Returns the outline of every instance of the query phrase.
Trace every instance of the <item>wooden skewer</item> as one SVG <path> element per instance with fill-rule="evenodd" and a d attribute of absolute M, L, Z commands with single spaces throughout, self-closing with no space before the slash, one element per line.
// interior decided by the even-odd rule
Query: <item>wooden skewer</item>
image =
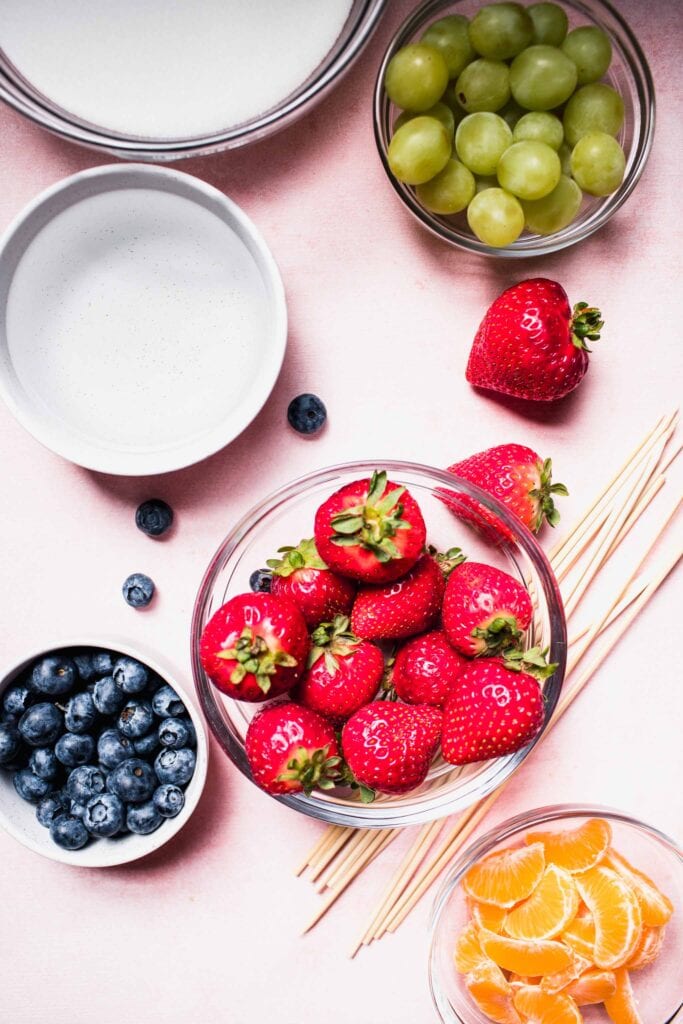
<path fill-rule="evenodd" d="M 339 855 L 343 856 L 343 852 L 339 851 L 345 851 L 354 840 L 357 834 L 356 830 L 349 828 L 341 828 L 339 833 L 327 847 L 324 851 L 321 852 L 311 869 L 310 878 L 311 882 L 315 882 L 319 877 L 334 860 Z"/>
<path fill-rule="evenodd" d="M 295 876 L 300 876 L 307 868 L 316 866 L 318 859 L 335 840 L 338 835 L 343 831 L 343 827 L 333 825 L 325 828 L 315 844 L 309 851 L 307 855 L 295 871 Z"/>
<path fill-rule="evenodd" d="M 317 880 L 316 891 L 321 892 L 328 887 L 332 878 L 336 872 L 343 869 L 345 864 L 354 861 L 357 851 L 364 849 L 372 835 L 372 830 L 362 829 L 354 829 L 347 841 L 339 858 L 329 857 L 316 873 L 312 880 Z"/>
<path fill-rule="evenodd" d="M 607 619 L 598 635 L 600 635 L 610 627 L 633 603 L 640 595 L 647 585 L 647 581 L 639 577 L 632 585 L 627 595 L 623 599 L 614 609 Z M 572 649 L 593 628 L 593 624 L 589 623 L 569 639 L 567 648 Z"/>
<path fill-rule="evenodd" d="M 598 511 L 594 518 L 581 530 L 572 544 L 567 546 L 562 555 L 550 562 L 555 574 L 558 584 L 562 582 L 602 528 L 609 517 L 612 508 L 607 504 L 604 509 Z"/>

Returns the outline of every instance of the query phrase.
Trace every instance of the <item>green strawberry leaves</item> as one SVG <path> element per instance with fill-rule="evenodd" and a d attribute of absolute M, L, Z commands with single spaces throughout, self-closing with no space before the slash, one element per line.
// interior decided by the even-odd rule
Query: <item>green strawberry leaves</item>
<path fill-rule="evenodd" d="M 604 325 L 601 315 L 600 310 L 595 307 L 591 307 L 585 302 L 579 302 L 574 305 L 571 329 L 571 338 L 574 346 L 587 352 L 592 350 L 586 345 L 586 340 L 595 341 L 600 339 L 600 331 Z"/>
<path fill-rule="evenodd" d="M 401 557 L 401 553 L 391 538 L 400 530 L 411 529 L 411 524 L 402 518 L 404 509 L 399 500 L 405 492 L 405 488 L 397 487 L 384 494 L 387 487 L 387 475 L 385 471 L 375 471 L 372 476 L 365 502 L 348 508 L 334 516 L 330 522 L 335 532 L 330 539 L 336 546 L 360 546 L 372 552 L 382 564 Z"/>
<path fill-rule="evenodd" d="M 310 752 L 304 747 L 297 748 L 293 757 L 287 762 L 286 770 L 278 776 L 278 781 L 292 781 L 300 783 L 305 794 L 310 795 L 315 787 L 325 790 L 333 789 L 339 782 L 342 776 L 342 758 L 338 756 L 328 757 L 329 745 Z"/>
<path fill-rule="evenodd" d="M 552 527 L 556 526 L 560 520 L 560 512 L 556 509 L 552 496 L 553 494 L 568 496 L 569 492 L 565 485 L 561 483 L 552 484 L 552 463 L 551 459 L 546 459 L 541 465 L 540 460 L 537 465 L 539 473 L 539 487 L 531 489 L 528 493 L 530 498 L 538 503 L 538 513 L 533 528 L 537 533 L 545 520 Z"/>
<path fill-rule="evenodd" d="M 278 553 L 284 557 L 277 559 L 268 559 L 266 563 L 276 576 L 286 577 L 303 568 L 314 568 L 324 570 L 329 568 L 318 553 L 314 539 L 302 539 L 298 546 L 285 546 L 278 549 Z"/>
<path fill-rule="evenodd" d="M 320 624 L 311 634 L 311 648 L 308 660 L 308 668 L 312 667 L 320 657 L 324 657 L 327 670 L 332 676 L 336 674 L 339 666 L 338 658 L 350 655 L 363 641 L 350 630 L 350 621 L 347 616 L 337 615 L 332 622 Z"/>
<path fill-rule="evenodd" d="M 533 676 L 541 682 L 550 677 L 558 667 L 558 663 L 547 663 L 548 648 L 542 650 L 539 646 L 525 650 L 511 650 L 506 652 L 504 656 L 504 664 L 509 670 L 523 672 Z"/>
<path fill-rule="evenodd" d="M 297 661 L 293 656 L 282 650 L 271 651 L 264 639 L 254 633 L 249 627 L 245 627 L 234 648 L 221 650 L 216 656 L 221 659 L 237 661 L 237 663 L 230 676 L 230 681 L 235 685 L 239 685 L 247 675 L 251 674 L 255 676 L 258 685 L 264 694 L 268 693 L 271 687 L 271 676 L 275 675 L 278 667 L 296 667 Z"/>

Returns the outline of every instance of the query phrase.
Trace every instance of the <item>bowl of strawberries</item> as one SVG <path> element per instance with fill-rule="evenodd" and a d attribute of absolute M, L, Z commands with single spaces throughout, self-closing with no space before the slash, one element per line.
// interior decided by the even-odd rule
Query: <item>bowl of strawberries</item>
<path fill-rule="evenodd" d="M 196 687 L 206 718 L 225 753 L 260 788 L 295 809 L 328 822 L 355 827 L 393 827 L 429 821 L 467 807 L 500 785 L 522 763 L 547 726 L 561 691 L 566 657 L 566 631 L 560 595 L 550 566 L 534 536 L 511 509 L 462 475 L 405 462 L 358 462 L 317 471 L 278 490 L 249 512 L 228 534 L 208 566 L 195 603 L 192 627 L 192 660 Z M 552 504 L 548 474 L 532 500 L 548 512 Z"/>

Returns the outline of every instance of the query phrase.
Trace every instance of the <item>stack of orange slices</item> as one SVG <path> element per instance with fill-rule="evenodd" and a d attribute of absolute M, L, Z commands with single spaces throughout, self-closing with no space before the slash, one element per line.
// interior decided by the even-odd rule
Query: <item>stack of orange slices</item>
<path fill-rule="evenodd" d="M 471 917 L 456 941 L 455 964 L 475 1005 L 495 1024 L 582 1024 L 581 1006 L 603 1004 L 607 1019 L 616 1024 L 642 1024 L 629 974 L 652 965 L 663 946 L 665 926 L 673 912 L 673 905 L 648 877 L 634 867 L 611 846 L 612 834 L 608 821 L 596 818 L 587 820 L 576 829 L 557 832 L 529 832 L 521 846 L 505 848 L 476 863 L 462 879 Z"/>

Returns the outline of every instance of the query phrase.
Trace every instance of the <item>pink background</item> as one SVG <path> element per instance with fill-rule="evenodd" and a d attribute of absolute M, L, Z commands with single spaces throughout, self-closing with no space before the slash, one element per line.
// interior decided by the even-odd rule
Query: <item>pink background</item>
<path fill-rule="evenodd" d="M 394 1 L 367 51 L 338 89 L 301 124 L 253 148 L 180 165 L 223 189 L 252 216 L 271 246 L 286 282 L 291 328 L 284 370 L 264 413 L 235 443 L 202 465 L 150 481 L 105 477 L 71 466 L 42 448 L 0 407 L 2 569 L 2 661 L 18 660 L 27 649 L 79 631 L 122 634 L 161 651 L 189 680 L 188 629 L 195 592 L 207 561 L 233 522 L 263 494 L 310 469 L 359 457 L 393 457 L 443 465 L 495 443 L 521 441 L 554 458 L 556 473 L 572 490 L 561 506 L 569 526 L 637 441 L 680 398 L 680 13 L 677 2 L 620 1 L 650 60 L 658 89 L 658 136 L 637 193 L 605 229 L 573 250 L 522 266 L 471 257 L 432 240 L 401 210 L 383 174 L 371 136 L 370 97 L 376 66 L 392 31 L 413 4 Z M 291 873 L 321 828 L 268 799 L 242 778 L 213 746 L 205 797 L 184 832 L 170 845 L 137 865 L 106 871 L 76 870 L 42 859 L 0 833 L 0 1002 L 3 1018 L 18 1024 L 116 1024 L 297 1022 L 319 1016 L 332 1024 L 378 1021 L 406 1024 L 433 1019 L 425 971 L 428 898 L 398 934 L 350 962 L 346 956 L 377 894 L 408 841 L 404 836 L 352 887 L 318 929 L 302 940 L 297 933 L 318 904 L 312 886 Z M 617 805 L 680 837 L 683 819 L 679 782 L 683 774 L 680 737 L 679 635 L 670 612 L 681 605 L 680 579 L 670 580 L 567 717 L 515 779 L 486 821 L 487 828 L 513 813 L 546 803 L 581 801 Z M 534 273 L 559 278 L 572 299 L 599 304 L 608 320 L 587 379 L 575 397 L 550 410 L 531 411 L 472 392 L 462 376 L 469 345 L 485 307 L 503 287 Z M 99 160 L 95 155 L 53 138 L 4 108 L 0 110 L 0 227 L 44 187 Z M 284 415 L 289 398 L 306 389 L 322 395 L 329 409 L 329 425 L 321 437 L 308 443 L 287 430 Z M 135 504 L 151 495 L 166 498 L 176 510 L 178 527 L 167 543 L 152 543 L 133 526 Z M 144 615 L 127 608 L 119 596 L 122 578 L 137 570 L 147 572 L 158 582 L 158 601 Z M 680 494 L 680 472 L 673 471 L 652 523 Z M 621 556 L 621 574 L 639 549 L 636 536 Z M 597 596 L 610 596 L 608 579 Z"/>

